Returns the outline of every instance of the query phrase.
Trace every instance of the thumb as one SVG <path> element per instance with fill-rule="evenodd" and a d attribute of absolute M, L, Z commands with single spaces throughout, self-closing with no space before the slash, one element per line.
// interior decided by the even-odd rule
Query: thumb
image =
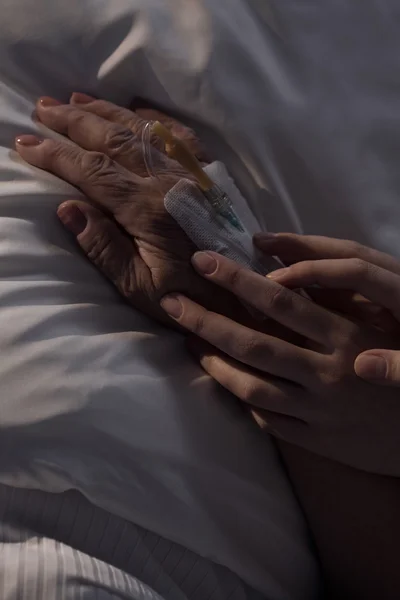
<path fill-rule="evenodd" d="M 94 265 L 125 295 L 127 290 L 123 290 L 124 282 L 128 281 L 127 270 L 132 268 L 137 256 L 136 248 L 130 238 L 123 233 L 112 219 L 108 218 L 102 211 L 83 201 L 67 201 L 60 205 L 57 211 L 57 215 L 63 224 L 74 236 L 85 254 Z"/>
<path fill-rule="evenodd" d="M 396 386 L 400 386 L 400 351 L 380 350 L 371 350 L 364 352 L 357 357 L 354 364 L 355 371 L 358 376 L 373 383 Z"/>

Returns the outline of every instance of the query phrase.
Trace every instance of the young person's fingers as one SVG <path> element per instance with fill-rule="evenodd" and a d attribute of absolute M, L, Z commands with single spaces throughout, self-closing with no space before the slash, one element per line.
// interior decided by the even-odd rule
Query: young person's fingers
<path fill-rule="evenodd" d="M 378 349 L 374 350 L 369 350 L 359 355 L 355 360 L 354 367 L 356 374 L 363 379 L 370 381 L 377 384 L 393 386 L 400 386 L 400 351 L 387 350 L 383 349 Z M 400 395 L 399 400 L 400 403 Z"/>
<path fill-rule="evenodd" d="M 269 278 L 282 285 L 292 288 L 301 288 L 317 285 L 323 288 L 345 289 L 357 292 L 375 304 L 385 307 L 392 312 L 394 316 L 400 320 L 400 275 L 359 259 L 339 259 L 335 260 L 323 260 L 299 262 L 289 267 L 270 273 Z"/>
<path fill-rule="evenodd" d="M 264 277 L 244 268 L 237 263 L 213 252 L 198 252 L 192 258 L 192 263 L 199 274 L 216 284 L 230 291 L 242 300 L 262 313 L 295 332 L 325 346 L 330 345 L 332 337 L 344 323 L 344 319 L 320 307 L 308 299 Z"/>
<path fill-rule="evenodd" d="M 286 264 L 290 264 L 308 260 L 358 258 L 376 265 L 395 273 L 400 273 L 400 262 L 393 257 L 384 253 L 362 245 L 354 241 L 318 236 L 299 235 L 290 233 L 259 233 L 254 236 L 254 242 L 257 247 L 264 252 L 270 255 L 276 255 Z"/>
<path fill-rule="evenodd" d="M 207 310 L 198 304 L 180 294 L 166 295 L 161 302 L 161 306 L 171 318 L 176 320 L 179 325 L 207 342 L 227 355 L 252 368 L 304 385 L 311 384 L 316 370 L 317 355 L 311 351 L 243 326 L 221 315 Z"/>
<path fill-rule="evenodd" d="M 218 352 L 215 348 L 191 338 L 189 344 L 189 349 L 199 362 L 203 368 L 212 378 L 242 401 L 251 406 L 267 410 L 273 413 L 295 417 L 305 413 L 305 407 L 302 403 L 303 397 L 302 389 L 287 382 L 276 379 L 263 377 L 248 369 L 243 365 L 231 358 Z"/>

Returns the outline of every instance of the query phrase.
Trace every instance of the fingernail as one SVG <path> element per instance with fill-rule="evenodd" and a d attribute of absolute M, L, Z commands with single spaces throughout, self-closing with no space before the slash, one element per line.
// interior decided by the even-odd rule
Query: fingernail
<path fill-rule="evenodd" d="M 287 268 L 283 268 L 281 269 L 277 269 L 277 270 L 272 272 L 267 275 L 267 278 L 275 280 L 277 280 L 284 276 L 287 272 L 288 270 Z"/>
<path fill-rule="evenodd" d="M 71 231 L 76 237 L 85 230 L 87 223 L 87 218 L 85 214 L 79 209 L 77 205 L 73 204 L 66 205 L 62 205 L 58 208 L 57 213 L 59 218 L 65 227 Z"/>
<path fill-rule="evenodd" d="M 44 96 L 45 97 L 41 97 L 39 100 L 40 105 L 45 108 L 57 106 L 62 105 L 60 104 L 62 103 L 55 99 L 50 97 Z"/>
<path fill-rule="evenodd" d="M 71 97 L 70 99 L 70 103 L 77 104 L 87 104 L 94 101 L 96 99 L 95 98 L 83 93 L 75 92 L 74 92 Z"/>
<path fill-rule="evenodd" d="M 357 375 L 363 379 L 372 380 L 382 380 L 386 378 L 387 372 L 387 364 L 386 360 L 382 357 L 377 355 L 360 355 L 356 360 L 354 366 Z"/>
<path fill-rule="evenodd" d="M 218 264 L 216 259 L 212 255 L 207 252 L 196 252 L 192 258 L 192 263 L 196 269 L 201 273 L 207 275 L 211 275 L 216 271 Z"/>
<path fill-rule="evenodd" d="M 179 319 L 183 311 L 183 306 L 179 299 L 176 296 L 170 295 L 164 297 L 161 301 L 161 306 L 166 313 L 170 316 L 175 319 Z"/>
<path fill-rule="evenodd" d="M 23 146 L 36 146 L 42 143 L 43 139 L 36 137 L 38 136 L 30 135 L 21 135 L 23 136 L 18 136 L 16 139 L 16 144 Z"/>

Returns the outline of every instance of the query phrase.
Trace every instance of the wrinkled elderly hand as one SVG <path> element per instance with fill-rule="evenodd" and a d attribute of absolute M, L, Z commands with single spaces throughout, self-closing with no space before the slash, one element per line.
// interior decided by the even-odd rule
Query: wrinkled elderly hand
<path fill-rule="evenodd" d="M 63 224 L 72 231 L 85 254 L 112 282 L 124 297 L 136 307 L 150 315 L 165 321 L 165 313 L 159 309 L 159 300 L 167 291 L 179 290 L 218 310 L 228 310 L 245 318 L 245 309 L 226 294 L 217 293 L 213 285 L 202 281 L 190 265 L 190 257 L 195 249 L 190 241 L 164 208 L 164 195 L 180 178 L 189 176 L 178 163 L 168 158 L 160 148 L 154 147 L 153 157 L 160 179 L 149 178 L 142 154 L 141 133 L 148 119 L 158 119 L 171 128 L 174 134 L 184 139 L 192 151 L 202 160 L 203 151 L 193 132 L 175 121 L 155 111 L 144 110 L 139 114 L 104 101 L 91 98 L 81 94 L 73 94 L 70 105 L 63 105 L 53 99 L 45 97 L 39 100 L 36 107 L 37 116 L 41 123 L 69 138 L 62 141 L 43 139 L 30 135 L 22 135 L 17 138 L 16 148 L 21 157 L 31 164 L 59 176 L 81 190 L 88 198 L 88 202 L 77 200 L 65 202 L 59 207 L 58 214 Z"/>
<path fill-rule="evenodd" d="M 321 455 L 367 471 L 400 476 L 400 403 L 397 389 L 388 387 L 379 388 L 358 378 L 353 368 L 354 360 L 360 352 L 377 347 L 400 349 L 399 337 L 364 323 L 348 319 L 341 315 L 329 311 L 301 295 L 282 286 L 271 279 L 262 277 L 215 253 L 201 253 L 194 254 L 193 265 L 204 277 L 236 295 L 259 311 L 308 339 L 304 348 L 254 330 L 208 310 L 180 294 L 170 295 L 163 299 L 162 306 L 180 325 L 196 335 L 191 344 L 204 369 L 222 385 L 261 414 L 272 435 Z M 207 342 L 199 344 L 198 337 Z"/>

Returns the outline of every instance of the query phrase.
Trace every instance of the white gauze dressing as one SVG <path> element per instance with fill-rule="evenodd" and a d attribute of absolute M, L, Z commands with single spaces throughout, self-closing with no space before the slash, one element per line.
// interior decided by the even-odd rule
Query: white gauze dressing
<path fill-rule="evenodd" d="M 239 230 L 227 220 L 218 216 L 201 191 L 195 183 L 186 179 L 180 180 L 166 195 L 164 200 L 165 208 L 187 235 L 200 250 L 214 251 L 239 263 L 245 267 L 264 275 L 281 266 L 274 258 L 264 256 L 253 246 L 252 235 L 260 230 L 258 223 L 243 197 L 222 162 L 214 162 L 204 169 L 211 179 L 226 193 L 232 204 L 234 210 L 243 227 L 243 231 Z"/>

